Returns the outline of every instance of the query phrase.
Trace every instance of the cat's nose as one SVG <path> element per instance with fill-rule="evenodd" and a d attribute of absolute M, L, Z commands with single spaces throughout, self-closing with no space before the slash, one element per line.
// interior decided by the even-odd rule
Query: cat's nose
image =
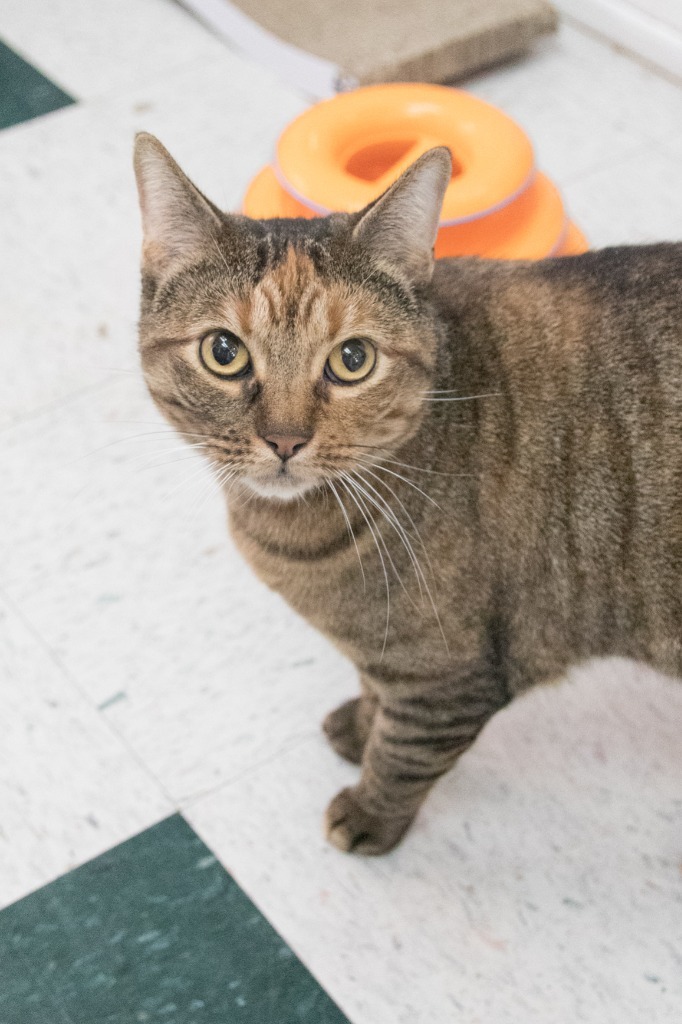
<path fill-rule="evenodd" d="M 302 450 L 310 440 L 310 436 L 296 435 L 286 435 L 273 433 L 262 437 L 265 442 L 284 462 L 291 458 Z"/>

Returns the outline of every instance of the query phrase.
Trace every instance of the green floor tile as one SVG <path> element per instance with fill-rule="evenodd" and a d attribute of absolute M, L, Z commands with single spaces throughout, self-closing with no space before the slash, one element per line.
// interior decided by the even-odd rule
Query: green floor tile
<path fill-rule="evenodd" d="M 0 41 L 0 129 L 31 119 L 73 103 L 76 101 L 60 89 Z"/>
<path fill-rule="evenodd" d="M 0 1024 L 263 1024 L 348 1024 L 345 1017 L 183 819 L 177 814 L 0 912 Z"/>

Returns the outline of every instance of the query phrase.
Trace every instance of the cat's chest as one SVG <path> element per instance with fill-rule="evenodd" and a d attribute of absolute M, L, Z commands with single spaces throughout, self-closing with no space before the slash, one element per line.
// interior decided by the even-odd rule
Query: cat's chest
<path fill-rule="evenodd" d="M 420 650 L 447 651 L 444 633 L 452 623 L 450 601 L 444 600 L 446 592 L 437 593 L 424 570 L 418 571 L 406 551 L 390 545 L 389 537 L 375 543 L 374 534 L 361 535 L 353 541 L 346 533 L 331 532 L 322 542 L 318 535 L 316 544 L 306 544 L 303 533 L 300 546 L 290 542 L 285 550 L 272 541 L 256 536 L 248 527 L 232 520 L 231 532 L 240 551 L 260 579 L 277 592 L 304 618 L 327 636 L 358 665 L 380 660 L 386 650 L 399 648 L 418 658 Z M 383 545 L 384 553 L 382 558 L 379 543 Z"/>
<path fill-rule="evenodd" d="M 283 596 L 292 607 L 320 630 L 338 639 L 356 639 L 361 643 L 366 643 L 367 625 L 374 618 L 376 606 L 380 601 L 371 559 L 366 557 L 362 563 L 354 546 L 349 549 L 343 538 L 331 538 L 323 545 L 307 545 L 303 534 L 299 548 L 292 544 L 286 547 L 256 539 L 250 532 L 232 522 L 231 532 L 236 545 L 257 576 L 268 586 Z"/>

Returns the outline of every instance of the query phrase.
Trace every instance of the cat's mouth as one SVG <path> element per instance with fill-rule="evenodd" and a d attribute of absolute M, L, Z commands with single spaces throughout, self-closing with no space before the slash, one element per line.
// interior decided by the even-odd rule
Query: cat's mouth
<path fill-rule="evenodd" d="M 276 470 L 265 475 L 253 475 L 249 474 L 243 477 L 245 483 L 260 496 L 281 501 L 288 501 L 293 500 L 318 486 L 322 482 L 311 474 L 303 474 L 299 471 L 293 472 L 285 463 Z"/>

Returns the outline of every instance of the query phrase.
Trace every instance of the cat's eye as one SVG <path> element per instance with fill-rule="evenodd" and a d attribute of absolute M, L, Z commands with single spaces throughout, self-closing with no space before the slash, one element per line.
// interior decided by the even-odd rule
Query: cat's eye
<path fill-rule="evenodd" d="M 201 361 L 208 370 L 215 374 L 225 378 L 236 378 L 245 376 L 251 370 L 251 361 L 249 352 L 246 346 L 237 335 L 226 329 L 220 329 L 209 333 L 201 340 L 199 350 Z"/>
<path fill-rule="evenodd" d="M 335 346 L 328 358 L 325 368 L 325 376 L 334 383 L 341 384 L 353 384 L 366 378 L 372 370 L 376 362 L 376 351 L 373 345 L 368 340 L 361 338 L 351 338 Z"/>

